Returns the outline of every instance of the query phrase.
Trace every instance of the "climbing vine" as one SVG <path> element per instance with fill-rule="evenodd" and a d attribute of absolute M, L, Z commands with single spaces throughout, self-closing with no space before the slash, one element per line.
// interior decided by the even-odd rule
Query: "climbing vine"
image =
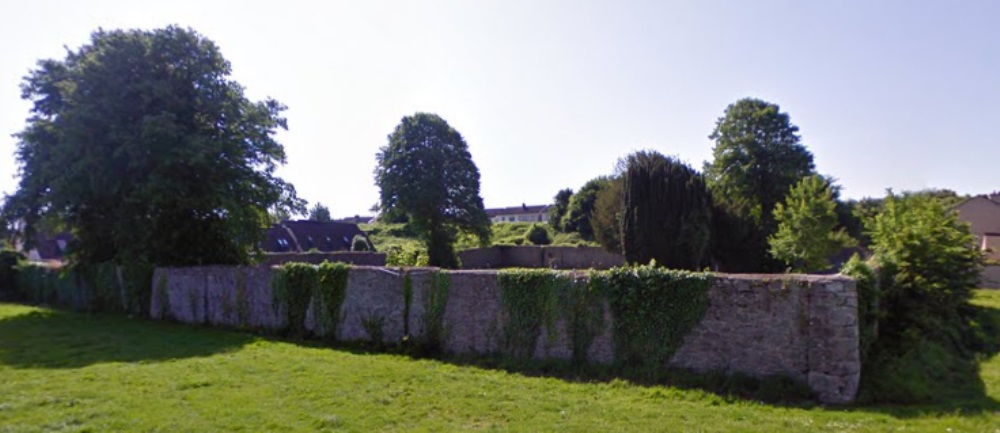
<path fill-rule="evenodd" d="M 275 271 L 273 286 L 274 305 L 277 311 L 284 311 L 286 319 L 286 330 L 293 335 L 301 337 L 306 335 L 305 320 L 307 310 L 317 283 L 317 270 L 315 266 L 305 263 L 286 263 Z"/>
<path fill-rule="evenodd" d="M 322 323 L 326 338 L 332 340 L 336 339 L 338 327 L 342 320 L 341 308 L 346 297 L 346 290 L 350 266 L 341 262 L 332 263 L 325 261 L 317 267 L 317 276 L 316 293 L 319 303 L 316 309 L 318 322 Z"/>
<path fill-rule="evenodd" d="M 528 358 L 532 357 L 543 327 L 549 331 L 549 342 L 554 334 L 558 311 L 557 285 L 566 284 L 565 274 L 561 274 L 545 269 L 512 269 L 499 271 L 498 276 L 501 298 L 501 304 L 507 319 L 503 327 L 502 336 L 502 346 L 508 353 L 517 358 Z"/>
<path fill-rule="evenodd" d="M 409 269 L 403 269 L 403 292 L 404 300 L 403 323 L 404 331 L 403 333 L 405 341 L 409 339 L 410 332 L 409 327 L 409 320 L 413 297 L 413 286 L 412 277 L 410 276 Z"/>
<path fill-rule="evenodd" d="M 642 266 L 617 268 L 593 275 L 595 285 L 605 292 L 614 318 L 613 324 L 615 357 L 620 366 L 627 368 L 636 368 L 648 374 L 653 374 L 665 365 L 683 342 L 684 337 L 700 322 L 708 306 L 708 288 L 712 278 L 709 274 L 667 269 L 648 265 Z"/>
<path fill-rule="evenodd" d="M 451 281 L 450 274 L 439 270 L 433 273 L 422 293 L 422 304 L 424 311 L 422 322 L 424 334 L 423 341 L 424 346 L 432 352 L 441 351 L 447 332 L 444 323 L 444 316 L 450 291 Z M 409 274 L 404 278 L 404 289 L 409 279 Z M 412 281 L 410 281 L 411 290 L 412 292 Z"/>

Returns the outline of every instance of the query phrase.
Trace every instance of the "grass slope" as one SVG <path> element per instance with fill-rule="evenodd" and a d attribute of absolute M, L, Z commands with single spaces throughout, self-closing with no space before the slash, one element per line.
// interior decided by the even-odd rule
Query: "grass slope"
<path fill-rule="evenodd" d="M 377 250 L 384 251 L 392 247 L 413 248 L 422 248 L 423 246 L 417 235 L 406 224 L 398 223 L 376 223 L 374 224 L 360 224 L 359 227 L 366 232 Z M 533 223 L 516 222 L 491 224 L 491 245 L 531 245 L 525 239 L 525 235 Z M 556 233 L 548 224 L 541 224 L 548 230 L 553 246 L 599 246 L 594 242 L 585 241 L 578 233 Z M 462 234 L 457 240 L 455 249 L 460 250 L 479 248 L 478 241 L 474 236 Z"/>
<path fill-rule="evenodd" d="M 979 400 L 927 407 L 863 407 L 851 408 L 785 407 L 719 396 L 707 392 L 656 386 L 636 386 L 620 380 L 603 383 L 578 383 L 390 355 L 366 354 L 258 337 L 242 333 L 128 319 L 120 316 L 79 314 L 0 303 L 0 432 L 47 431 L 444 431 L 467 430 L 540 431 L 736 431 L 740 432 L 871 431 L 1000 432 L 1000 355 L 981 362 L 981 375 L 986 392 Z M 979 291 L 975 303 L 1000 318 L 1000 292 Z"/>

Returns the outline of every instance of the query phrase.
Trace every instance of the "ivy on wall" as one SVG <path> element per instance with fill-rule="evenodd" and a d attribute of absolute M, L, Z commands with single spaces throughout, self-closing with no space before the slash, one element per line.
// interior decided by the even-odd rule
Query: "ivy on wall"
<path fill-rule="evenodd" d="M 423 334 L 422 343 L 426 349 L 432 352 L 439 352 L 443 347 L 447 334 L 447 330 L 444 323 L 444 317 L 451 286 L 451 276 L 446 272 L 436 270 L 424 287 L 421 298 L 424 311 L 422 318 Z M 404 279 L 404 288 L 407 281 Z M 412 291 L 412 280 L 410 283 Z"/>
<path fill-rule="evenodd" d="M 307 310 L 317 283 L 317 268 L 310 264 L 289 262 L 283 265 L 275 270 L 274 278 L 272 283 L 273 287 L 274 305 L 277 311 L 284 311 L 286 320 L 284 329 L 292 335 L 301 337 L 306 335 L 305 320 Z"/>
<path fill-rule="evenodd" d="M 323 325 L 327 339 L 336 340 L 338 325 L 344 320 L 340 310 L 346 298 L 346 291 L 350 266 L 344 263 L 338 262 L 331 263 L 325 261 L 317 267 L 316 295 L 319 302 L 317 309 L 317 320 Z"/>
<path fill-rule="evenodd" d="M 501 337 L 501 344 L 505 352 L 516 358 L 532 358 L 543 327 L 548 330 L 550 335 L 554 333 L 556 321 L 558 317 L 558 302 L 555 286 L 562 282 L 555 272 L 545 269 L 511 269 L 498 271 L 498 276 L 501 298 L 501 305 L 506 316 Z"/>
<path fill-rule="evenodd" d="M 647 374 L 655 374 L 662 369 L 681 345 L 685 336 L 700 322 L 708 306 L 708 290 L 712 278 L 709 274 L 661 268 L 651 265 L 615 268 L 608 271 L 591 274 L 592 282 L 605 292 L 613 318 L 614 349 L 616 361 L 621 367 L 638 370 Z"/>

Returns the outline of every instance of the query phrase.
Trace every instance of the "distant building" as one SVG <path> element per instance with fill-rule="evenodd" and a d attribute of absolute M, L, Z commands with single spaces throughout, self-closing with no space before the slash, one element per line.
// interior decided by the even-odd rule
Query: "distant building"
<path fill-rule="evenodd" d="M 285 221 L 268 228 L 260 245 L 263 251 L 272 253 L 295 252 L 307 252 L 313 250 L 321 252 L 350 251 L 354 237 L 359 235 L 366 239 L 371 247 L 372 245 L 366 234 L 355 223 L 339 222 L 332 221 L 328 222 L 305 220 L 298 220 L 294 221 Z"/>
<path fill-rule="evenodd" d="M 24 253 L 28 260 L 33 261 L 64 261 L 68 249 L 69 243 L 73 240 L 73 236 L 68 232 L 61 232 L 53 235 L 42 233 L 36 234 L 33 247 L 26 249 L 20 241 L 15 244 L 15 249 Z"/>
<path fill-rule="evenodd" d="M 1000 262 L 1000 192 L 973 197 L 955 206 L 959 218 L 969 224 L 972 233 L 976 238 L 976 243 L 982 250 L 987 251 L 989 258 Z"/>
<path fill-rule="evenodd" d="M 549 205 L 523 205 L 516 207 L 485 209 L 492 223 L 509 222 L 547 222 L 549 218 L 548 213 Z"/>
<path fill-rule="evenodd" d="M 373 216 L 364 216 L 354 215 L 356 216 L 333 220 L 336 222 L 348 223 L 361 224 L 367 224 L 372 222 L 372 220 L 376 218 Z"/>

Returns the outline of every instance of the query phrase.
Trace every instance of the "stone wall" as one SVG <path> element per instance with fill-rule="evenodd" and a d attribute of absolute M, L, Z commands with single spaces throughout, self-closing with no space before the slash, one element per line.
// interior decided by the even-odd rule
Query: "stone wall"
<path fill-rule="evenodd" d="M 537 246 L 495 246 L 487 248 L 466 250 L 458 253 L 463 269 L 537 268 L 568 269 L 608 269 L 625 264 L 624 256 L 608 252 L 601 248 L 595 247 Z"/>
<path fill-rule="evenodd" d="M 853 280 L 837 276 L 772 275 L 719 275 L 709 289 L 709 307 L 703 319 L 692 331 L 670 361 L 672 366 L 702 371 L 738 372 L 757 377 L 786 375 L 807 384 L 825 403 L 846 403 L 854 400 L 860 377 L 856 294 Z M 285 324 L 280 304 L 276 310 L 271 293 L 272 270 L 265 268 L 201 267 L 158 269 L 155 274 L 151 310 L 155 318 L 173 318 L 181 322 L 278 330 Z M 404 269 L 354 266 L 350 272 L 337 338 L 344 340 L 369 339 L 364 322 L 381 321 L 385 341 L 401 341 L 407 328 L 411 337 L 421 336 L 425 301 L 437 269 L 415 268 L 407 270 L 413 284 L 413 297 L 407 317 L 404 298 Z M 452 352 L 495 353 L 501 351 L 500 339 L 505 319 L 496 271 L 450 271 L 450 289 L 444 316 L 445 349 Z M 591 362 L 604 363 L 614 361 L 612 318 L 606 303 L 602 301 L 606 325 L 587 352 Z M 544 330 L 535 350 L 535 358 L 570 358 L 571 350 L 564 323 L 557 322 L 554 341 L 546 341 Z M 327 332 L 315 323 L 310 306 L 305 327 L 319 336 Z"/>

